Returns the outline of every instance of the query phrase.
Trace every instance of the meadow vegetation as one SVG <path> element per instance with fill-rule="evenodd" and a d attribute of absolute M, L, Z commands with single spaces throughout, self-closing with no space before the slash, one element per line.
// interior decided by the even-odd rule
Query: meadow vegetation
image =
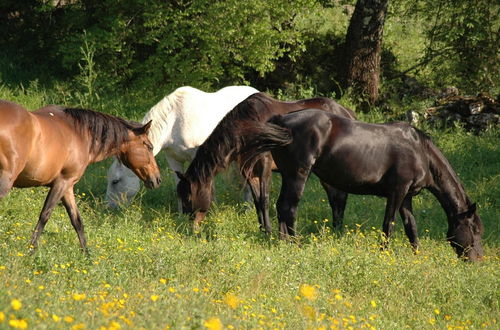
<path fill-rule="evenodd" d="M 425 129 L 444 152 L 461 178 L 472 200 L 477 201 L 485 227 L 484 243 L 486 255 L 483 262 L 471 264 L 458 260 L 445 238 L 447 224 L 444 213 L 432 194 L 424 193 L 415 199 L 414 207 L 421 239 L 421 248 L 418 254 L 413 254 L 399 222 L 388 250 L 381 252 L 379 248 L 384 200 L 368 196 L 349 196 L 344 231 L 341 235 L 332 233 L 330 212 L 325 194 L 316 178 L 311 177 L 300 205 L 297 227 L 300 235 L 296 243 L 279 241 L 276 235 L 267 237 L 259 231 L 253 208 L 241 202 L 242 189 L 229 174 L 220 174 L 217 180 L 217 199 L 200 233 L 193 233 L 188 218 L 177 213 L 173 178 L 163 159 L 159 157 L 164 181 L 160 189 L 153 191 L 142 190 L 132 205 L 117 211 L 107 209 L 103 198 L 106 187 L 106 172 L 110 160 L 92 165 L 76 188 L 78 204 L 84 219 L 91 254 L 88 258 L 80 251 L 76 235 L 62 206 L 56 209 L 42 236 L 39 249 L 34 255 L 28 255 L 28 241 L 47 192 L 46 188 L 13 189 L 0 203 L 0 284 L 0 328 L 70 328 L 74 329 L 163 328 L 290 328 L 437 328 L 498 328 L 500 263 L 498 198 L 500 191 L 498 129 L 477 136 L 466 132 L 458 126 L 445 130 Z M 47 103 L 56 95 L 35 86 L 27 89 L 0 89 L 0 98 L 7 99 L 35 108 Z M 360 118 L 367 121 L 382 121 L 382 113 L 373 112 Z M 280 181 L 275 173 L 271 204 L 276 202 Z M 275 234 L 277 230 L 274 206 L 271 212 Z M 118 105 L 119 100 L 108 100 L 113 104 Z"/>
<path fill-rule="evenodd" d="M 76 235 L 62 206 L 57 207 L 46 227 L 35 255 L 28 254 L 28 243 L 47 193 L 47 188 L 14 189 L 0 201 L 0 329 L 118 329 L 123 328 L 172 329 L 328 329 L 377 328 L 460 329 L 499 328 L 500 302 L 500 133 L 497 127 L 475 135 L 457 125 L 438 129 L 424 124 L 420 128 L 430 135 L 457 172 L 484 223 L 484 261 L 474 264 L 460 261 L 446 241 L 447 219 L 437 200 L 426 191 L 413 200 L 422 248 L 413 254 L 399 220 L 388 250 L 380 251 L 381 230 L 385 200 L 370 196 L 349 196 L 342 234 L 331 232 L 332 219 L 326 196 L 316 178 L 311 176 L 299 206 L 297 242 L 278 241 L 275 205 L 280 186 L 279 174 L 274 174 L 270 210 L 274 234 L 268 237 L 259 231 L 254 207 L 242 202 L 243 189 L 228 172 L 217 176 L 215 202 L 200 232 L 193 232 L 188 217 L 178 214 L 173 176 L 161 154 L 157 158 L 162 170 L 163 186 L 151 192 L 143 188 L 131 205 L 118 210 L 107 209 L 104 198 L 109 160 L 91 165 L 74 190 L 85 226 L 90 256 L 81 253 Z M 0 4 L 0 15 L 11 6 L 17 6 L 16 13 L 1 21 L 0 98 L 16 102 L 31 110 L 50 104 L 86 107 L 138 121 L 160 98 L 184 84 L 212 91 L 230 84 L 250 84 L 284 100 L 315 96 L 340 97 L 339 103 L 357 110 L 349 91 L 336 92 L 336 59 L 349 22 L 348 12 L 354 1 L 277 0 L 179 1 L 113 1 L 66 1 L 61 9 L 46 1 L 10 1 Z M 498 18 L 487 0 L 477 1 L 477 11 L 466 1 L 390 1 L 382 54 L 381 101 L 368 113 L 357 112 L 360 120 L 377 123 L 403 119 L 407 110 L 421 111 L 432 104 L 440 88 L 453 84 L 470 94 L 482 91 L 498 94 Z M 463 14 L 474 11 L 467 20 Z"/>

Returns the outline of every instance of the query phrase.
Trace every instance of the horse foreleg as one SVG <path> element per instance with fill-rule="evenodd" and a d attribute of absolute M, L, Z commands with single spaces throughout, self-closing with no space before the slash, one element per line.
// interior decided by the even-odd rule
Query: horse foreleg
<path fill-rule="evenodd" d="M 79 212 L 77 207 L 73 190 L 73 187 L 69 187 L 63 196 L 62 199 L 63 204 L 71 221 L 73 227 L 77 233 L 79 239 L 80 245 L 83 251 L 88 254 L 88 250 L 86 244 L 86 239 L 84 231 L 84 226 Z"/>
<path fill-rule="evenodd" d="M 415 219 L 413 214 L 412 203 L 412 196 L 408 195 L 403 201 L 401 206 L 399 210 L 404 226 L 406 234 L 415 253 L 418 249 L 419 244 L 418 239 L 417 227 Z"/>
<path fill-rule="evenodd" d="M 272 160 L 269 154 L 269 157 L 267 157 L 263 160 L 263 164 L 260 173 L 259 181 L 260 189 L 260 201 L 262 212 L 263 219 L 263 223 L 266 233 L 269 234 L 271 233 L 271 226 L 269 216 L 269 195 L 270 187 L 272 176 Z"/>
<path fill-rule="evenodd" d="M 177 177 L 176 172 L 183 173 L 183 163 L 176 160 L 167 156 L 166 159 L 169 166 L 172 169 L 175 185 L 176 188 L 179 181 L 178 175 Z M 178 207 L 178 212 L 182 214 L 182 202 L 179 197 L 177 197 Z"/>
<path fill-rule="evenodd" d="M 39 219 L 34 231 L 30 242 L 30 246 L 33 251 L 37 248 L 38 240 L 54 208 L 64 194 L 67 188 L 67 185 L 65 181 L 56 181 L 51 187 L 47 196 L 45 200 L 44 205 L 40 214 Z"/>
<path fill-rule="evenodd" d="M 284 239 L 288 236 L 294 236 L 295 234 L 294 224 L 298 208 L 298 204 L 302 195 L 308 176 L 297 173 L 292 176 L 286 176 L 282 173 L 282 184 L 280 194 L 276 205 L 277 209 L 280 232 L 280 238 Z"/>
<path fill-rule="evenodd" d="M 327 194 L 330 206 L 332 210 L 333 223 L 332 223 L 334 231 L 341 231 L 342 229 L 343 220 L 348 194 L 333 187 L 326 183 L 321 180 L 321 183 Z"/>
<path fill-rule="evenodd" d="M 263 210 L 261 206 L 260 189 L 259 190 L 260 184 L 259 179 L 255 177 L 247 179 L 247 183 L 253 198 L 254 203 L 257 215 L 260 230 L 264 231 L 265 229 L 264 221 Z"/>

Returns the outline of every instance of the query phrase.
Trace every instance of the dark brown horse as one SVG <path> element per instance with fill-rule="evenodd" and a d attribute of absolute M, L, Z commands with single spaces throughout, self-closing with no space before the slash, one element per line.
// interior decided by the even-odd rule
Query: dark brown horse
<path fill-rule="evenodd" d="M 355 118 L 354 112 L 342 106 L 330 99 L 322 97 L 308 99 L 292 102 L 281 102 L 264 93 L 257 93 L 250 96 L 239 104 L 225 116 L 207 139 L 198 149 L 193 160 L 185 174 L 177 173 L 180 180 L 177 186 L 177 191 L 182 204 L 183 212 L 190 214 L 194 217 L 196 227 L 203 220 L 211 204 L 213 192 L 212 190 L 214 178 L 217 173 L 226 168 L 233 161 L 237 161 L 241 171 L 247 179 L 252 192 L 260 226 L 264 230 L 269 233 L 271 229 L 268 212 L 269 198 L 269 187 L 273 163 L 270 153 L 261 155 L 251 173 L 245 170 L 245 164 L 240 161 L 240 151 L 245 138 L 242 132 L 261 123 L 265 123 L 272 115 L 283 114 L 306 108 L 313 107 L 348 118 Z M 335 218 L 342 218 L 345 206 L 346 194 L 331 188 L 325 185 L 330 197 L 335 200 Z"/>
<path fill-rule="evenodd" d="M 254 129 L 253 135 L 248 129 L 246 148 L 252 152 L 247 156 L 250 163 L 259 157 L 260 153 L 270 151 L 282 177 L 282 185 L 277 207 L 281 236 L 294 235 L 294 224 L 299 200 L 303 192 L 305 183 L 311 172 L 315 173 L 321 181 L 348 193 L 379 196 L 387 198 L 387 202 L 383 226 L 383 231 L 387 240 L 392 232 L 396 213 L 399 209 L 409 241 L 416 250 L 418 246 L 417 229 L 412 210 L 412 197 L 416 195 L 425 187 L 437 198 L 447 215 L 449 227 L 447 237 L 457 254 L 473 261 L 481 258 L 483 254 L 481 240 L 483 229 L 482 221 L 476 212 L 476 204 L 471 203 L 454 170 L 440 151 L 424 133 L 405 123 L 369 124 L 351 120 L 315 109 L 308 109 L 271 118 L 268 123 Z"/>
<path fill-rule="evenodd" d="M 86 250 L 86 240 L 82 220 L 76 205 L 73 188 L 83 174 L 88 164 L 99 161 L 114 155 L 128 167 L 150 188 L 157 188 L 160 183 L 160 173 L 152 152 L 152 146 L 146 135 L 151 123 L 143 125 L 109 115 L 88 110 L 68 108 L 53 105 L 31 112 L 16 104 L 0 100 L 0 199 L 13 187 L 49 186 L 50 190 L 47 196 L 36 227 L 31 239 L 31 248 L 35 250 L 39 238 L 55 206 L 61 199 L 79 239 L 81 248 Z"/>

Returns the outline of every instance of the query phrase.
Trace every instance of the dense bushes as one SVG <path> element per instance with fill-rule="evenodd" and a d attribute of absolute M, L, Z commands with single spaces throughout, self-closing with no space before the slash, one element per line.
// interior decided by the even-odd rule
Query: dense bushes
<path fill-rule="evenodd" d="M 46 83 L 51 80 L 75 82 L 73 77 L 90 74 L 84 70 L 92 63 L 93 87 L 100 91 L 116 91 L 124 88 L 145 91 L 156 97 L 180 85 L 191 85 L 206 89 L 214 89 L 228 84 L 249 83 L 263 90 L 290 90 L 293 95 L 308 89 L 326 95 L 342 92 L 338 87 L 338 65 L 346 30 L 354 1 L 276 0 L 175 1 L 115 0 L 71 0 L 59 1 L 29 0 L 25 1 L 5 0 L 0 5 L 1 78 L 3 83 L 10 81 L 17 83 L 37 79 Z M 475 93 L 480 89 L 498 93 L 498 21 L 495 15 L 497 8 L 482 0 L 473 6 L 468 1 L 462 0 L 457 3 L 447 0 L 432 1 L 422 0 L 403 1 L 393 0 L 390 5 L 384 36 L 383 83 L 395 78 L 412 76 L 425 85 L 435 88 L 453 84 L 469 93 Z M 79 80 L 76 87 L 86 86 Z"/>

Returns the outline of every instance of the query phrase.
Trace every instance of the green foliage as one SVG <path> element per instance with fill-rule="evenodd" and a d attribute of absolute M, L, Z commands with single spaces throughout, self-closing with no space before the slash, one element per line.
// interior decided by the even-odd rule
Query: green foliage
<path fill-rule="evenodd" d="M 428 74 L 421 76 L 429 79 L 432 87 L 440 87 L 450 85 L 455 85 L 469 93 L 476 93 L 481 90 L 488 91 L 493 94 L 498 93 L 500 80 L 498 47 L 500 34 L 499 5 L 487 0 L 472 1 L 464 0 L 457 1 L 445 0 L 434 1 L 417 0 L 413 1 L 395 1 L 395 8 L 406 17 L 416 18 L 420 21 L 423 34 L 425 38 L 425 45 L 418 69 L 422 66 L 428 69 Z"/>

